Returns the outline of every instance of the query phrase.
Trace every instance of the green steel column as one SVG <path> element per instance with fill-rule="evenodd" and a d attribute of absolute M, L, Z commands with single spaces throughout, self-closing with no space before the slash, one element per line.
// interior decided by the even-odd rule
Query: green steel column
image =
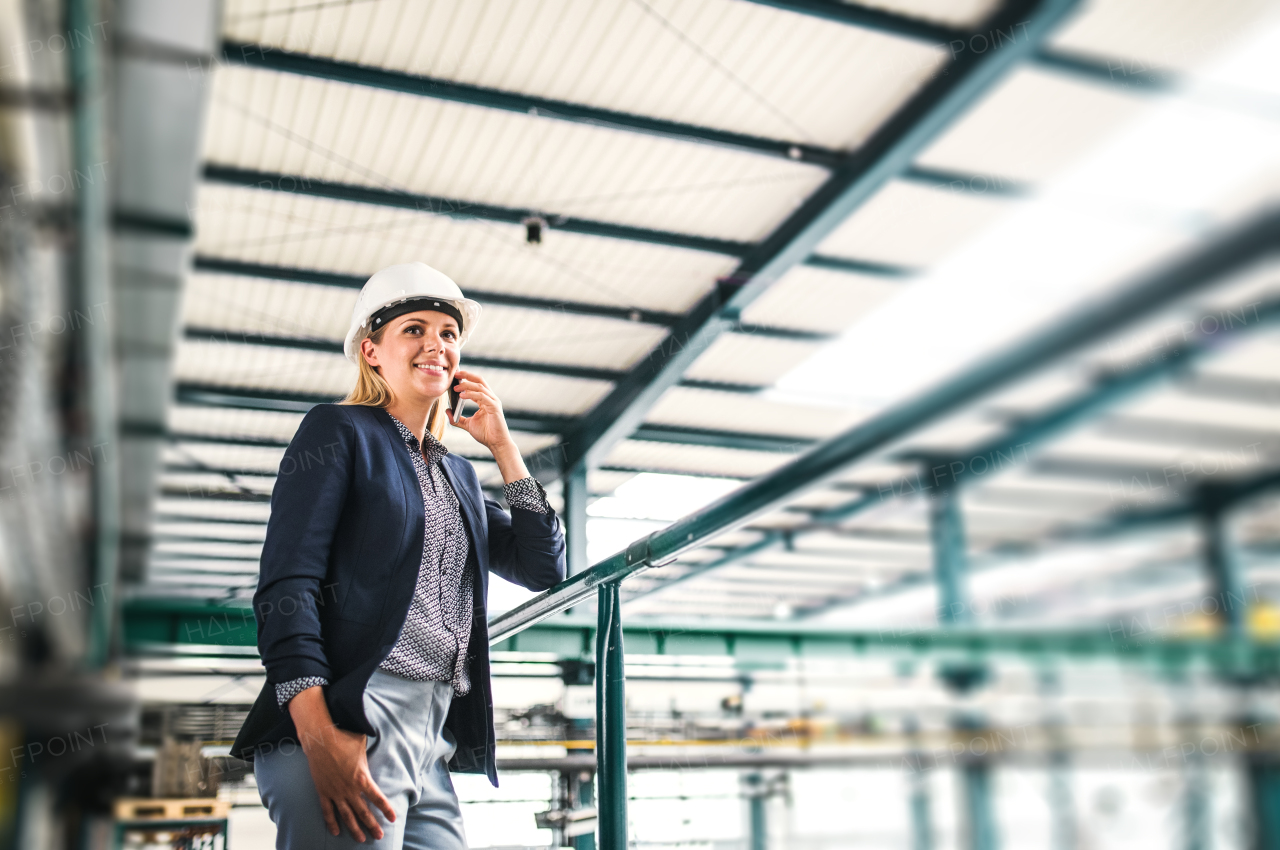
<path fill-rule="evenodd" d="M 1250 842 L 1246 845 L 1251 850 L 1280 850 L 1280 762 L 1270 755 L 1256 754 L 1247 761 L 1248 788 L 1252 817 Z"/>
<path fill-rule="evenodd" d="M 587 559 L 586 527 L 587 515 L 587 473 L 585 463 L 578 463 L 564 475 L 563 484 L 565 532 L 567 553 L 568 575 L 584 572 L 590 565 Z"/>
<path fill-rule="evenodd" d="M 928 783 L 928 774 L 918 762 L 915 769 L 911 772 L 910 783 L 911 850 L 932 850 L 933 841 Z"/>
<path fill-rule="evenodd" d="M 1244 638 L 1246 634 L 1246 589 L 1238 560 L 1234 553 L 1226 523 L 1228 506 L 1212 499 L 1202 515 L 1203 540 L 1205 567 L 1208 571 L 1212 589 L 1217 598 L 1222 614 L 1222 620 L 1228 634 L 1234 638 Z"/>
<path fill-rule="evenodd" d="M 588 808 L 594 805 L 594 787 L 593 778 L 585 772 L 583 776 L 578 777 L 577 784 L 576 804 L 575 808 Z M 573 838 L 573 845 L 576 850 L 595 850 L 596 844 L 596 837 L 594 833 L 587 833 Z"/>
<path fill-rule="evenodd" d="M 744 777 L 749 811 L 749 823 L 748 850 L 767 850 L 768 843 L 766 811 L 767 786 L 762 775 L 758 773 L 752 773 Z"/>
<path fill-rule="evenodd" d="M 905 762 L 908 766 L 909 802 L 909 812 L 911 823 L 911 850 L 932 850 L 933 842 L 933 831 L 931 821 L 929 782 L 929 774 L 925 765 L 925 754 L 920 747 L 919 722 L 915 716 L 909 716 L 906 720 L 904 729 L 910 740 L 910 747 Z"/>
<path fill-rule="evenodd" d="M 953 483 L 938 490 L 930 503 L 930 528 L 933 553 L 935 578 L 938 593 L 937 616 L 941 624 L 958 624 L 970 622 L 972 618 L 965 585 L 966 575 L 966 545 L 960 506 L 960 487 Z"/>
<path fill-rule="evenodd" d="M 1210 850 L 1212 845 L 1210 833 L 1211 827 L 1208 783 L 1203 762 L 1198 753 L 1193 754 L 1184 771 L 1185 781 L 1183 800 L 1184 832 L 1182 845 L 1186 850 Z"/>
<path fill-rule="evenodd" d="M 619 582 L 611 582 L 601 586 L 598 593 L 598 617 L 596 650 L 597 782 L 598 810 L 597 843 L 600 850 L 626 850 L 628 843 L 627 820 L 627 781 L 624 655 L 621 623 Z"/>
<path fill-rule="evenodd" d="M 973 618 L 966 585 L 967 577 L 966 541 L 960 505 L 961 487 L 953 480 L 939 487 L 930 503 L 930 530 L 938 595 L 937 618 L 943 626 L 953 626 L 972 622 Z M 965 850 L 994 850 L 998 847 L 994 810 L 990 787 L 991 779 L 990 764 L 986 758 L 975 757 L 960 765 L 962 819 L 962 835 L 960 845 Z M 985 680 L 985 669 L 962 663 L 942 672 L 955 691 L 962 692 L 978 686 Z M 966 717 L 958 720 L 956 727 L 967 730 L 982 729 L 981 718 Z"/>
<path fill-rule="evenodd" d="M 100 0 L 67 0 L 67 23 L 75 48 L 67 51 L 74 94 L 74 170 L 91 178 L 78 181 L 76 241 L 75 306 L 90 316 L 95 305 L 104 305 L 110 317 L 116 307 L 111 297 L 109 231 L 110 202 L 105 177 L 106 150 L 105 11 Z M 88 626 L 87 663 L 95 668 L 103 666 L 111 655 L 113 625 L 118 606 L 117 575 L 120 536 L 118 466 L 119 449 L 114 361 L 114 323 L 107 321 L 87 323 L 80 332 L 79 348 L 90 444 L 103 446 L 112 456 L 95 465 L 92 472 L 93 538 L 89 546 L 93 586 L 103 588 L 104 600 L 92 608 Z"/>
<path fill-rule="evenodd" d="M 991 772 L 986 760 L 976 759 L 961 765 L 962 803 L 964 807 L 966 840 L 962 841 L 961 846 L 965 850 L 996 850 L 998 843 L 991 788 Z"/>

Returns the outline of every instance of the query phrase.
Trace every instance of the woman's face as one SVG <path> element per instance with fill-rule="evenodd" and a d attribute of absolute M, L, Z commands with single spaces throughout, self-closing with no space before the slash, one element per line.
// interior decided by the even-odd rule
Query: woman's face
<path fill-rule="evenodd" d="M 398 399 L 426 402 L 436 399 L 448 390 L 459 363 L 459 329 L 455 319 L 441 312 L 422 310 L 394 318 L 384 333 L 379 344 L 367 338 L 361 341 L 361 351 L 367 362 L 376 368 Z"/>

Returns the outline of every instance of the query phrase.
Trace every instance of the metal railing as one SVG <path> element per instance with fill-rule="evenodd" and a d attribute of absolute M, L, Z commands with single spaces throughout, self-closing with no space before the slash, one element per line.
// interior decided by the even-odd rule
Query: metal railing
<path fill-rule="evenodd" d="M 721 534 L 778 507 L 802 491 L 831 478 L 850 465 L 982 397 L 1128 325 L 1225 276 L 1280 250 L 1280 208 L 1272 208 L 1208 244 L 1107 295 L 1078 307 L 1052 327 L 1041 330 L 978 363 L 915 398 L 885 410 L 711 504 L 653 533 L 490 622 L 490 643 L 501 641 L 597 593 L 598 615 L 596 648 L 597 770 L 600 850 L 623 850 L 627 846 L 625 704 L 619 584 L 638 572 L 667 564 Z"/>

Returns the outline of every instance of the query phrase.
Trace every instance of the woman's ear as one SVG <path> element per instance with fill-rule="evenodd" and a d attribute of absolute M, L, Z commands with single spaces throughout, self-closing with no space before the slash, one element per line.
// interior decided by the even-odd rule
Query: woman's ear
<path fill-rule="evenodd" d="M 360 351 L 362 356 L 369 365 L 376 368 L 378 364 L 376 344 L 367 336 L 360 341 Z"/>

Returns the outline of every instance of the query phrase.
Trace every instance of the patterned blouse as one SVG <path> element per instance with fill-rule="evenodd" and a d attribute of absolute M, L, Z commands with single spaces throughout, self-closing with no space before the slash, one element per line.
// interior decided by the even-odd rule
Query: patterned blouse
<path fill-rule="evenodd" d="M 474 613 L 475 561 L 462 520 L 458 499 L 443 472 L 442 459 L 449 451 L 428 431 L 425 436 L 425 456 L 415 435 L 396 418 L 392 417 L 409 451 L 424 501 L 425 515 L 424 546 L 414 593 L 400 636 L 380 668 L 414 681 L 451 681 L 456 696 L 469 692 L 467 653 Z M 540 513 L 551 512 L 542 486 L 531 476 L 503 485 L 508 504 Z M 277 700 L 282 709 L 291 698 L 309 687 L 329 684 L 323 677 L 304 677 L 275 685 Z"/>

